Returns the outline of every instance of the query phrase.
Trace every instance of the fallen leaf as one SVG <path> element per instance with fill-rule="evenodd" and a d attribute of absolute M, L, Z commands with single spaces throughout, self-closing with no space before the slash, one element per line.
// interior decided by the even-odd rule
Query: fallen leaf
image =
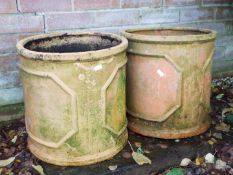
<path fill-rule="evenodd" d="M 9 158 L 4 160 L 0 160 L 0 167 L 4 167 L 7 166 L 12 163 L 15 159 L 15 157 L 11 157 Z"/>
<path fill-rule="evenodd" d="M 183 169 L 179 168 L 175 168 L 171 169 L 168 173 L 167 171 L 166 175 L 184 175 Z"/>
<path fill-rule="evenodd" d="M 133 151 L 132 156 L 133 158 L 138 165 L 149 164 L 151 164 L 151 160 L 147 157 L 140 153 L 134 152 Z"/>
<path fill-rule="evenodd" d="M 222 122 L 214 127 L 216 128 L 214 129 L 225 132 L 229 132 L 230 130 L 230 125 L 225 124 L 227 123 Z"/>
<path fill-rule="evenodd" d="M 215 144 L 214 143 L 212 140 L 208 140 L 208 144 L 211 145 Z"/>
<path fill-rule="evenodd" d="M 229 113 L 233 113 L 233 108 L 224 108 L 222 111 L 222 116 L 223 118 L 227 116 L 225 114 Z"/>
<path fill-rule="evenodd" d="M 202 165 L 204 162 L 204 158 L 202 157 L 197 157 L 195 160 L 195 164 L 198 166 Z"/>
<path fill-rule="evenodd" d="M 216 162 L 215 167 L 216 169 L 220 170 L 224 170 L 228 167 L 227 166 L 226 162 L 225 162 L 220 159 L 219 158 Z"/>
<path fill-rule="evenodd" d="M 233 168 L 232 168 L 229 170 L 229 174 L 232 175 L 233 175 Z"/>
<path fill-rule="evenodd" d="M 108 166 L 109 170 L 114 171 L 117 169 L 117 165 L 110 165 L 112 166 Z"/>
<path fill-rule="evenodd" d="M 214 138 L 209 139 L 215 143 L 219 142 Z"/>
<path fill-rule="evenodd" d="M 17 140 L 17 136 L 14 136 L 12 140 L 10 141 L 13 143 L 15 143 Z"/>
<path fill-rule="evenodd" d="M 168 147 L 168 145 L 160 143 L 155 145 L 158 146 L 163 149 L 167 149 Z"/>
<path fill-rule="evenodd" d="M 207 154 L 206 154 L 204 158 L 205 158 L 205 162 L 208 163 L 214 163 L 215 157 L 213 154 L 209 153 Z"/>
<path fill-rule="evenodd" d="M 45 174 L 41 165 L 32 165 L 33 168 L 41 175 L 45 175 Z"/>
<path fill-rule="evenodd" d="M 220 99 L 225 95 L 223 94 L 218 94 L 216 97 L 216 99 Z"/>
<path fill-rule="evenodd" d="M 184 167 L 189 165 L 192 161 L 188 158 L 184 158 L 184 160 L 183 158 L 180 164 L 180 166 L 184 166 Z"/>
<path fill-rule="evenodd" d="M 142 154 L 144 154 L 144 152 L 142 148 L 140 147 L 139 147 L 136 152 Z"/>
<path fill-rule="evenodd" d="M 220 133 L 213 133 L 213 136 L 218 139 L 222 139 L 222 134 Z"/>
<path fill-rule="evenodd" d="M 148 154 L 151 153 L 149 150 L 144 150 L 144 153 Z"/>
<path fill-rule="evenodd" d="M 127 159 L 131 158 L 132 156 L 130 152 L 125 152 L 122 154 L 122 158 L 123 157 Z"/>
<path fill-rule="evenodd" d="M 212 139 L 208 140 L 208 144 L 213 145 L 217 143 L 217 140 L 214 138 L 210 138 Z"/>
<path fill-rule="evenodd" d="M 140 142 L 134 142 L 135 146 L 139 148 L 140 147 L 142 146 L 142 143 Z"/>
<path fill-rule="evenodd" d="M 225 118 L 224 117 L 224 121 L 225 121 L 230 124 L 233 124 L 233 114 L 227 114 Z"/>
<path fill-rule="evenodd" d="M 233 144 L 231 144 L 223 146 L 221 150 L 220 151 L 220 156 L 222 160 L 228 162 L 229 163 L 233 162 Z"/>

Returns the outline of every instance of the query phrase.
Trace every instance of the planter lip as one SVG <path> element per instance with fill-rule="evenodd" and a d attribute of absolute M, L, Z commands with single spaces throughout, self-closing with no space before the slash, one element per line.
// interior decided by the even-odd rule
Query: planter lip
<path fill-rule="evenodd" d="M 16 43 L 16 47 L 18 54 L 23 56 L 26 58 L 35 60 L 54 61 L 93 61 L 105 59 L 110 56 L 112 56 L 120 53 L 126 50 L 128 46 L 128 41 L 125 37 L 118 35 L 110 33 L 102 32 L 92 32 L 87 31 L 83 32 L 53 32 L 45 34 L 41 34 L 28 37 L 25 38 Z M 65 36 L 63 35 L 70 36 L 75 35 L 79 36 L 84 35 L 102 36 L 106 36 L 122 41 L 117 45 L 109 48 L 92 51 L 80 52 L 61 53 L 55 52 L 56 53 L 48 52 L 39 52 L 30 50 L 24 47 L 27 43 L 34 40 L 50 38 L 54 37 Z"/>
<path fill-rule="evenodd" d="M 153 43 L 183 43 L 200 41 L 204 41 L 213 40 L 216 38 L 217 34 L 217 32 L 213 30 L 207 29 L 203 29 L 187 27 L 141 27 L 137 28 L 133 28 L 127 29 L 121 32 L 121 34 L 129 40 L 146 43 L 146 42 Z M 197 35 L 192 34 L 184 35 L 158 35 L 154 35 L 138 34 L 133 32 L 148 31 L 154 31 L 159 30 L 166 30 L 181 31 L 200 32 L 200 34 L 195 34 Z"/>

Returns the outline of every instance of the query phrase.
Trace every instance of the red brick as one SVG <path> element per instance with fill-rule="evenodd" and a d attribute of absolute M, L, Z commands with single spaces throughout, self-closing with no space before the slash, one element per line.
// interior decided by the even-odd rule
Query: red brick
<path fill-rule="evenodd" d="M 130 10 L 122 10 L 102 12 L 97 12 L 95 18 L 95 26 L 93 27 L 103 27 L 118 26 L 131 25 L 138 24 L 140 15 L 139 10 L 132 9 Z"/>
<path fill-rule="evenodd" d="M 194 8 L 190 9 L 187 9 L 181 10 L 180 16 L 180 20 L 183 22 L 184 21 L 194 21 L 205 20 L 214 19 L 214 9 L 212 8 Z"/>
<path fill-rule="evenodd" d="M 218 32 L 218 34 L 226 32 L 225 27 L 225 22 L 218 22 L 213 21 L 209 22 L 197 22 L 196 27 L 198 28 L 202 28 L 214 30 Z"/>
<path fill-rule="evenodd" d="M 8 33 L 27 32 L 39 32 L 44 31 L 44 27 L 43 18 L 42 16 L 26 15 L 3 15 L 1 16 L 0 17 L 0 33 Z"/>
<path fill-rule="evenodd" d="M 233 2 L 232 0 L 203 0 L 203 4 L 205 5 L 208 4 L 209 6 L 209 4 L 213 5 L 214 4 L 218 4 L 222 5 L 223 4 L 232 4 Z"/>
<path fill-rule="evenodd" d="M 1 35 L 0 36 L 0 54 L 4 54 L 15 53 L 16 51 L 16 45 L 17 41 L 18 41 L 26 37 L 33 35 L 36 35 L 34 34 L 11 34 L 3 35 L 5 34 Z"/>
<path fill-rule="evenodd" d="M 147 24 L 170 23 L 175 23 L 179 22 L 179 12 L 178 10 L 168 9 L 161 10 L 153 9 L 154 10 L 148 9 L 146 9 L 141 11 L 140 22 L 142 24 Z"/>
<path fill-rule="evenodd" d="M 226 21 L 225 24 L 225 28 L 226 34 L 228 34 L 232 35 L 233 31 L 233 21 Z"/>
<path fill-rule="evenodd" d="M 233 57 L 233 50 L 232 43 L 227 46 L 226 47 L 225 54 L 225 58 L 230 59 L 232 59 Z"/>
<path fill-rule="evenodd" d="M 17 12 L 16 4 L 16 0 L 0 0 L 0 13 L 13 13 Z"/>
<path fill-rule="evenodd" d="M 120 0 L 74 0 L 74 9 L 77 10 L 94 9 L 106 9 L 119 8 L 120 6 Z"/>
<path fill-rule="evenodd" d="M 115 11 L 102 11 L 84 12 L 64 13 L 54 14 L 50 14 L 46 15 L 46 24 L 48 31 L 55 30 L 79 29 L 86 28 L 116 26 L 137 24 L 139 16 L 139 10 L 117 10 Z"/>
<path fill-rule="evenodd" d="M 47 30 L 57 30 L 70 29 L 74 29 L 91 27 L 95 22 L 95 13 L 87 12 L 77 12 L 75 13 L 68 13 L 50 14 L 45 16 L 45 19 Z"/>
<path fill-rule="evenodd" d="M 221 35 L 223 36 L 219 36 L 217 37 L 216 46 L 224 46 L 233 45 L 233 35 Z"/>
<path fill-rule="evenodd" d="M 18 37 L 17 35 L 0 35 L 0 54 L 11 53 L 15 52 L 16 50 L 15 46 L 17 41 Z"/>
<path fill-rule="evenodd" d="M 201 0 L 165 0 L 164 2 L 165 4 L 163 5 L 168 6 L 188 6 L 201 5 Z"/>
<path fill-rule="evenodd" d="M 213 59 L 220 59 L 225 57 L 225 47 L 221 46 L 217 46 L 216 48 L 215 46 L 215 52 L 213 57 L 215 58 Z"/>
<path fill-rule="evenodd" d="M 7 88 L 18 87 L 20 84 L 19 72 L 17 71 L 13 71 L 9 72 L 2 72 L 0 75 L 0 88 L 3 89 Z"/>
<path fill-rule="evenodd" d="M 57 11 L 65 11 L 72 10 L 72 7 L 71 0 L 18 0 L 19 11 L 22 12 L 40 12 Z"/>
<path fill-rule="evenodd" d="M 161 0 L 122 0 L 121 5 L 122 8 L 132 8 L 147 7 L 160 7 L 161 5 Z"/>
<path fill-rule="evenodd" d="M 16 71 L 18 70 L 19 58 L 16 54 L 11 54 L 7 55 L 0 55 L 0 72 L 5 72 Z"/>
<path fill-rule="evenodd" d="M 218 7 L 217 10 L 216 15 L 216 19 L 233 19 L 233 7 Z"/>

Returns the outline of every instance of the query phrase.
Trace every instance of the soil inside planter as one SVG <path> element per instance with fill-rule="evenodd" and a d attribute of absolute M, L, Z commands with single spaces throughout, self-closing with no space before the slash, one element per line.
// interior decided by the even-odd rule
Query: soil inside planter
<path fill-rule="evenodd" d="M 120 44 L 122 42 L 121 41 L 115 38 L 105 35 L 92 35 L 85 34 L 81 35 L 65 35 L 40 39 L 34 40 L 29 42 L 25 44 L 25 48 L 26 48 L 33 51 L 39 52 L 60 53 L 82 52 L 93 51 L 105 49 L 113 47 Z"/>

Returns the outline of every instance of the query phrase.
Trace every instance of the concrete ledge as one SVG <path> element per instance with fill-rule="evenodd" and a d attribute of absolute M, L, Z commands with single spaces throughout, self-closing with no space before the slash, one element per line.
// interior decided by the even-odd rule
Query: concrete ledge
<path fill-rule="evenodd" d="M 0 107 L 0 123 L 2 122 L 6 122 L 12 120 L 18 119 L 23 117 L 24 115 L 24 105 L 23 103 L 19 103 L 17 104 L 9 105 Z"/>
<path fill-rule="evenodd" d="M 213 78 L 220 78 L 228 76 L 233 76 L 233 58 L 231 59 L 224 59 L 214 60 L 213 65 L 212 71 L 213 75 Z"/>
<path fill-rule="evenodd" d="M 0 92 L 0 107 L 2 106 L 14 104 L 21 103 L 23 102 L 23 92 L 21 87 L 15 87 L 17 88 L 1 89 Z"/>

